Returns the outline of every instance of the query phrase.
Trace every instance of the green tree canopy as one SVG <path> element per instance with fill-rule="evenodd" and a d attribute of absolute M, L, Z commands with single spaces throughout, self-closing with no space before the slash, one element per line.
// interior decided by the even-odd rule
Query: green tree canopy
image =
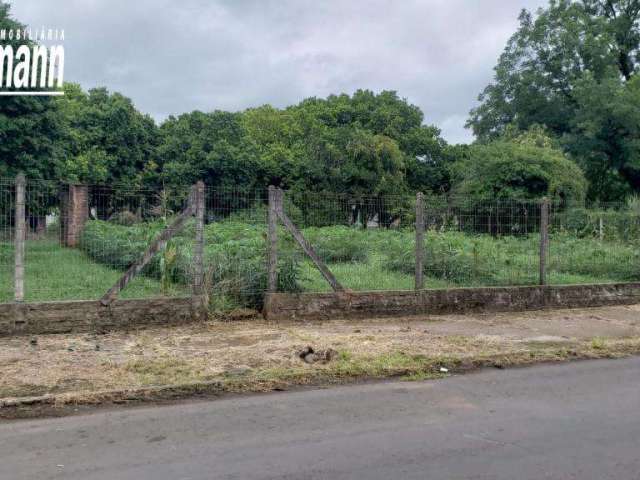
<path fill-rule="evenodd" d="M 465 196 L 478 201 L 495 199 L 532 200 L 544 196 L 563 201 L 580 201 L 584 198 L 587 184 L 581 169 L 560 150 L 553 146 L 552 140 L 542 134 L 538 128 L 510 139 L 504 138 L 484 144 L 476 144 L 466 149 L 466 156 L 452 165 L 453 191 L 456 195 Z"/>
<path fill-rule="evenodd" d="M 609 198 L 616 195 L 615 186 L 625 185 L 632 190 L 640 190 L 634 157 L 627 149 L 633 143 L 635 127 L 614 125 L 606 139 L 607 120 L 597 129 L 592 123 L 603 110 L 602 105 L 611 96 L 637 102 L 632 92 L 626 92 L 638 70 L 640 59 L 640 0 L 551 0 L 548 8 L 540 10 L 536 17 L 524 10 L 520 16 L 520 27 L 509 41 L 495 68 L 495 79 L 480 96 L 480 105 L 472 111 L 468 124 L 482 142 L 498 138 L 510 124 L 522 132 L 535 124 L 543 125 L 562 142 L 584 168 L 592 184 L 591 197 Z M 625 115 L 622 103 L 616 99 L 614 108 L 609 108 L 608 119 L 619 118 Z M 596 149 L 586 154 L 586 145 Z M 602 177 L 607 179 L 603 186 Z"/>
<path fill-rule="evenodd" d="M 178 117 L 170 117 L 160 126 L 160 143 L 158 154 L 162 167 L 161 177 L 164 183 L 171 185 L 190 185 L 199 180 L 203 180 L 208 185 L 214 187 L 229 187 L 238 186 L 248 189 L 255 187 L 257 178 L 257 167 L 256 152 L 248 142 L 244 128 L 241 122 L 241 114 L 218 111 L 207 113 L 195 111 Z"/>
<path fill-rule="evenodd" d="M 357 194 L 403 193 L 408 188 L 437 191 L 448 178 L 444 150 L 446 146 L 437 128 L 423 125 L 423 115 L 419 108 L 399 98 L 395 92 L 374 93 L 362 90 L 351 95 L 332 95 L 325 99 L 310 98 L 282 110 L 266 105 L 238 113 L 218 112 L 209 113 L 195 112 L 167 119 L 160 127 L 161 142 L 158 152 L 165 181 L 189 183 L 201 177 L 210 185 L 232 185 L 264 187 L 271 184 L 298 191 L 330 191 Z"/>
<path fill-rule="evenodd" d="M 65 96 L 57 98 L 58 122 L 63 128 L 64 134 L 60 142 L 65 158 L 59 165 L 56 173 L 58 178 L 68 181 L 108 184 L 123 184 L 139 186 L 157 174 L 156 149 L 159 143 L 157 129 L 153 119 L 137 110 L 130 99 L 118 93 L 109 93 L 106 88 L 96 88 L 85 93 L 79 85 L 65 83 Z"/>

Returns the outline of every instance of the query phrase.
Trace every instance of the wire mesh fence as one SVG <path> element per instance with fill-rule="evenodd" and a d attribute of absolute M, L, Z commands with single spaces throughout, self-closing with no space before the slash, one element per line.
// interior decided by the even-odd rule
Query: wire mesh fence
<path fill-rule="evenodd" d="M 125 270 L 142 255 L 153 238 L 170 220 L 174 209 L 179 210 L 186 201 L 189 192 L 173 192 L 168 206 L 163 203 L 156 192 L 122 187 L 88 186 L 77 186 L 45 181 L 28 180 L 25 187 L 24 284 L 24 301 L 83 300 L 99 299 L 122 275 Z M 157 296 L 188 295 L 192 266 L 188 260 L 179 262 L 180 252 L 191 251 L 193 238 L 193 228 L 176 236 L 142 271 L 122 293 L 123 298 L 141 298 Z M 0 303 L 14 300 L 16 226 L 15 210 L 16 196 L 15 181 L 4 179 L 0 183 Z"/>
<path fill-rule="evenodd" d="M 567 205 L 555 204 L 551 206 L 550 225 L 549 268 L 550 282 L 571 284 L 640 281 L 640 211 L 631 204 L 619 203 L 603 203 L 605 204 L 581 205 L 577 204 Z"/>
<path fill-rule="evenodd" d="M 435 283 L 443 282 L 448 286 L 499 286 L 535 284 L 539 281 L 540 225 L 541 202 L 508 200 L 476 201 L 466 198 L 427 198 L 425 212 L 427 234 L 425 242 L 425 277 Z"/>
<path fill-rule="evenodd" d="M 15 193 L 15 180 L 0 178 L 0 302 L 5 302 L 14 299 L 14 263 L 15 259 L 14 255 L 15 251 L 14 246 L 14 235 Z"/>
<path fill-rule="evenodd" d="M 356 290 L 413 290 L 415 198 L 404 196 L 345 195 L 329 193 L 302 193 L 295 195 L 285 195 L 283 208 L 285 212 L 315 250 L 318 256 L 329 268 L 339 283 L 345 288 Z M 313 263 L 295 243 L 288 232 L 283 232 L 282 246 L 278 250 L 291 249 L 298 271 L 296 290 L 313 292 L 330 291 L 330 287 Z"/>
<path fill-rule="evenodd" d="M 190 189 L 143 189 L 124 186 L 72 186 L 55 182 L 27 180 L 25 200 L 25 301 L 98 300 L 146 250 L 159 233 L 182 212 L 190 200 Z M 353 290 L 413 290 L 416 285 L 416 197 L 412 195 L 353 195 L 329 193 L 284 192 L 283 210 L 342 287 Z M 526 285 L 540 284 L 541 200 L 504 200 L 478 201 L 470 198 L 426 196 L 422 202 L 424 229 L 422 274 L 425 288 Z M 261 308 L 268 281 L 268 189 L 205 188 L 204 283 L 214 309 Z M 640 280 L 640 210 L 632 204 L 580 205 L 552 202 L 549 207 L 549 245 L 546 260 L 546 283 L 553 284 L 625 282 Z M 191 295 L 194 275 L 195 223 L 193 219 L 163 247 L 121 293 L 122 298 Z M 279 221 L 277 252 L 277 290 L 284 292 L 324 292 L 332 288 L 286 227 Z M 15 297 L 16 194 L 15 179 L 0 179 L 0 302 L 12 302 Z"/>

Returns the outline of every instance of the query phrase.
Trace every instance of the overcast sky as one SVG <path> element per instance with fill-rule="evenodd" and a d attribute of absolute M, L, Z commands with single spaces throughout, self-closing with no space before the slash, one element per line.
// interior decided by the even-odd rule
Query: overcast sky
<path fill-rule="evenodd" d="M 545 0 L 182 0 L 10 0 L 14 17 L 34 28 L 44 26 L 65 29 L 65 80 L 79 82 L 85 89 L 102 85 L 131 97 L 138 108 L 160 121 L 169 115 L 195 110 L 239 110 L 268 103 L 281 108 L 310 96 L 325 96 L 332 93 L 351 93 L 359 88 L 395 90 L 424 111 L 426 123 L 438 125 L 449 143 L 470 142 L 473 135 L 463 127 L 470 109 L 475 105 L 478 94 L 492 77 L 492 69 L 507 40 L 517 27 L 517 16 L 522 8 L 535 9 L 546 4 Z"/>

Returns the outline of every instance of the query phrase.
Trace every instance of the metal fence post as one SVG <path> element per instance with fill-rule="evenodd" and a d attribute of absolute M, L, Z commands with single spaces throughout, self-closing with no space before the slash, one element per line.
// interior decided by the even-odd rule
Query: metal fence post
<path fill-rule="evenodd" d="M 542 200 L 540 214 L 540 243 L 539 266 L 539 284 L 543 286 L 547 284 L 546 271 L 546 262 L 548 254 L 549 242 L 548 230 L 549 214 L 549 201 L 546 197 Z"/>
<path fill-rule="evenodd" d="M 14 278 L 14 298 L 16 302 L 24 302 L 24 263 L 26 235 L 25 214 L 25 198 L 26 180 L 24 174 L 21 173 L 17 175 L 15 182 L 15 193 L 16 197 L 15 204 L 15 253 L 14 257 L 15 261 Z"/>
<path fill-rule="evenodd" d="M 268 268 L 267 289 L 268 292 L 277 292 L 277 287 L 277 209 L 281 207 L 279 204 L 280 197 L 279 192 L 274 186 L 269 186 L 268 191 L 268 261 L 267 270 Z"/>
<path fill-rule="evenodd" d="M 424 232 L 425 228 L 424 213 L 424 207 L 423 194 L 419 191 L 416 196 L 416 218 L 415 227 L 416 231 L 415 244 L 415 290 L 420 290 L 424 288 L 423 264 L 424 264 Z"/>

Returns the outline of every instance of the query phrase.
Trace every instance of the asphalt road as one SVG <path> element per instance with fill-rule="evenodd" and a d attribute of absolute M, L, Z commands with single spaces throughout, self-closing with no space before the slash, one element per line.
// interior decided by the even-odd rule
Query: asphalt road
<path fill-rule="evenodd" d="M 597 361 L 501 371 L 495 370 L 436 381 L 412 383 L 387 383 L 263 395 L 158 407 L 113 410 L 66 418 L 5 422 L 0 425 L 0 479 L 162 480 L 211 479 L 554 479 L 640 479 L 640 358 L 615 361 Z"/>

